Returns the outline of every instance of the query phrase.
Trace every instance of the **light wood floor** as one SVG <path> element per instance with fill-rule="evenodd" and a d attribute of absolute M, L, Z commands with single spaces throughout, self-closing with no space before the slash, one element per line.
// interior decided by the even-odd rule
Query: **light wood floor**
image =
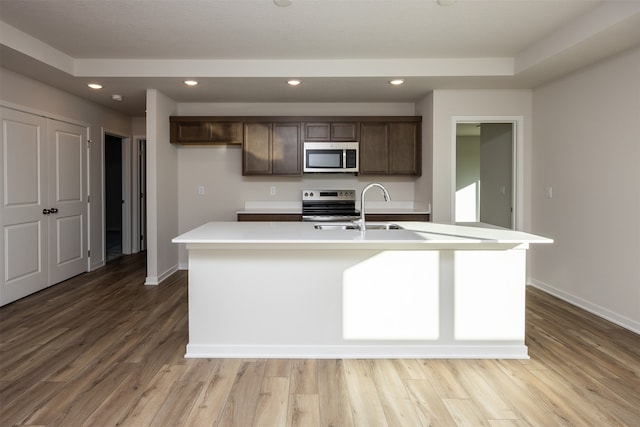
<path fill-rule="evenodd" d="M 287 360 L 239 359 L 207 360 L 183 359 L 187 337 L 187 272 L 178 272 L 158 287 L 144 287 L 144 256 L 134 255 L 117 259 L 104 268 L 72 279 L 0 309 L 0 425 L 92 426 L 203 425 L 238 426 L 420 426 L 432 425 L 505 426 L 640 426 L 640 337 L 532 288 L 527 292 L 527 339 L 531 360 Z"/>

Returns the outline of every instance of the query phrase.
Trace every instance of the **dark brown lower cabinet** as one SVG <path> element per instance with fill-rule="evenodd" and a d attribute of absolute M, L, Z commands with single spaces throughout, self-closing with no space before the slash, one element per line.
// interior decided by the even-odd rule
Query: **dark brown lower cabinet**
<path fill-rule="evenodd" d="M 286 214 L 264 213 L 237 213 L 237 221 L 241 222 L 244 221 L 272 222 L 298 222 L 302 221 L 302 214 Z"/>
<path fill-rule="evenodd" d="M 289 222 L 302 221 L 302 214 L 289 214 L 267 213 L 237 213 L 237 221 L 255 221 L 278 222 Z M 366 220 L 369 221 L 385 222 L 390 221 L 430 221 L 430 215 L 425 213 L 404 213 L 402 214 L 366 214 Z"/>

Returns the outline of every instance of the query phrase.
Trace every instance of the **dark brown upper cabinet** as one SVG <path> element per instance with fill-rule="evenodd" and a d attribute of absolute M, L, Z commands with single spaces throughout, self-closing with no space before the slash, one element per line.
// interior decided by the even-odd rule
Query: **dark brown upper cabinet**
<path fill-rule="evenodd" d="M 360 175 L 394 175 L 421 176 L 421 117 L 416 116 L 222 116 L 171 116 L 171 143 L 192 145 L 234 144 L 243 146 L 242 175 L 302 175 L 303 141 L 358 141 L 360 150 Z"/>
<path fill-rule="evenodd" d="M 358 141 L 359 135 L 359 122 L 345 122 L 333 121 L 331 122 L 307 122 L 303 123 L 304 141 L 314 142 L 331 141 Z"/>
<path fill-rule="evenodd" d="M 421 176 L 421 122 L 417 120 L 407 121 L 361 122 L 360 155 L 360 175 L 398 175 Z"/>
<path fill-rule="evenodd" d="M 209 117 L 175 116 L 170 118 L 170 137 L 171 143 L 182 144 L 204 145 L 215 144 L 242 144 L 243 140 L 243 123 L 240 121 L 219 121 Z"/>
<path fill-rule="evenodd" d="M 300 123 L 292 122 L 279 122 L 273 123 L 257 122 L 253 123 L 249 122 L 244 124 L 244 130 L 245 138 L 243 146 L 243 175 L 302 175 L 302 147 L 300 135 Z"/>

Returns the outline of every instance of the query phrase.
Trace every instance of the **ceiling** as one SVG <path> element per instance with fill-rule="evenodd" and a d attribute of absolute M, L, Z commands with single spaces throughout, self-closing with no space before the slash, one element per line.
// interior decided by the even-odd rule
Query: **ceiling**
<path fill-rule="evenodd" d="M 414 102 L 435 89 L 472 88 L 530 88 L 616 53 L 640 45 L 640 0 L 458 0 L 445 6 L 434 0 L 292 0 L 289 7 L 280 7 L 270 0 L 0 0 L 0 60 L 3 67 L 130 115 L 144 115 L 146 89 L 155 88 L 179 102 Z M 85 84 L 95 81 L 105 86 L 101 91 L 90 91 Z M 303 84 L 294 88 L 286 85 L 287 78 L 300 78 Z M 187 77 L 200 81 L 197 87 L 187 87 L 182 83 Z M 391 78 L 402 78 L 407 82 L 397 87 L 387 84 Z M 124 96 L 121 102 L 111 100 L 112 93 Z"/>

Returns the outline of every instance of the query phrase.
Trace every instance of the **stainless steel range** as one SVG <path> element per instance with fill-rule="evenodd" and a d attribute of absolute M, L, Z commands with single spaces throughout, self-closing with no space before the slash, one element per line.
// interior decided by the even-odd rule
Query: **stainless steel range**
<path fill-rule="evenodd" d="M 355 190 L 302 190 L 302 209 L 303 221 L 350 221 L 359 219 L 360 212 L 355 208 L 356 194 Z"/>

